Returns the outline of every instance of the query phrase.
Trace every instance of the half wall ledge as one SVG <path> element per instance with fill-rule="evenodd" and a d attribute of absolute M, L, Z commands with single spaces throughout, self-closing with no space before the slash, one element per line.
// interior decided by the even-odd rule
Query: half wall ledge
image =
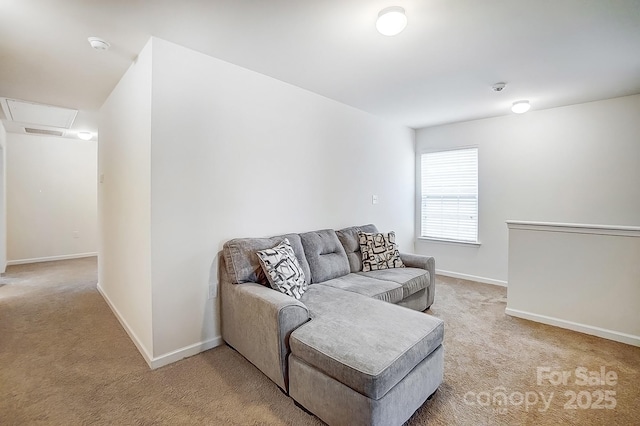
<path fill-rule="evenodd" d="M 509 315 L 577 331 L 640 347 L 640 227 L 626 226 L 516 221 L 509 220 L 507 224 L 509 232 L 507 307 L 505 312 Z"/>

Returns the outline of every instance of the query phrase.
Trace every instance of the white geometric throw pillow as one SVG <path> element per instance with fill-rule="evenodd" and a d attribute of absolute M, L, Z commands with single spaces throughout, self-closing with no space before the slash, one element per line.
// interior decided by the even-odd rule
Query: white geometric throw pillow
<path fill-rule="evenodd" d="M 386 234 L 384 233 L 368 233 L 358 232 L 360 248 L 362 256 L 363 272 L 393 268 L 401 268 L 405 266 L 400 258 L 399 251 L 395 242 L 395 233 L 392 231 Z"/>
<path fill-rule="evenodd" d="M 272 288 L 292 297 L 299 299 L 308 287 L 306 282 L 304 273 L 287 238 L 285 238 L 280 244 L 270 249 L 261 250 L 256 252 L 262 267 Z"/>

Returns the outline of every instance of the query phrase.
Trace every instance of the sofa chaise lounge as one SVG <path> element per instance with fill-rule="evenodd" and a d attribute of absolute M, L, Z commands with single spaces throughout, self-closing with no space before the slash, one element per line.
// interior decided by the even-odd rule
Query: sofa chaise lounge
<path fill-rule="evenodd" d="M 222 338 L 257 367 L 300 405 L 330 425 L 398 425 L 404 423 L 437 389 L 443 379 L 443 321 L 422 312 L 433 303 L 435 291 L 435 267 L 433 258 L 408 254 L 400 254 L 404 267 L 363 272 L 358 232 L 377 233 L 373 224 L 334 231 L 330 229 L 268 238 L 245 238 L 231 240 L 224 244 L 220 267 Z M 310 286 L 299 300 L 269 288 L 256 252 L 278 245 L 287 238 Z"/>

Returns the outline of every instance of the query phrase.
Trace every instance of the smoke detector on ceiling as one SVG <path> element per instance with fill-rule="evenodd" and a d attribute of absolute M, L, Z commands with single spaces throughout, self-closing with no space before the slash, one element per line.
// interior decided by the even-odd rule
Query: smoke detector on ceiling
<path fill-rule="evenodd" d="M 92 48 L 96 50 L 108 50 L 110 46 L 110 44 L 106 41 L 98 37 L 88 37 L 88 41 Z"/>
<path fill-rule="evenodd" d="M 500 92 L 504 90 L 506 86 L 506 83 L 502 82 L 498 82 L 500 83 L 494 83 L 496 84 L 492 85 L 492 90 L 495 92 Z"/>

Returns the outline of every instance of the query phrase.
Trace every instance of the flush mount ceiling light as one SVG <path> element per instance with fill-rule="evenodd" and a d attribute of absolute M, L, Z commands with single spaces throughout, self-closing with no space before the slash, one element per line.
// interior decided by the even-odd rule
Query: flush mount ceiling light
<path fill-rule="evenodd" d="M 110 46 L 110 44 L 106 41 L 100 38 L 96 37 L 88 37 L 88 42 L 90 43 L 91 47 L 97 50 L 108 50 Z"/>
<path fill-rule="evenodd" d="M 527 112 L 530 108 L 530 104 L 528 100 L 520 100 L 522 101 L 517 101 L 513 103 L 512 107 L 512 111 L 515 113 L 520 114 Z"/>
<path fill-rule="evenodd" d="M 87 141 L 91 140 L 93 136 L 92 132 L 86 131 L 82 131 L 77 133 L 77 137 L 82 140 Z"/>
<path fill-rule="evenodd" d="M 388 7 L 380 11 L 378 17 L 376 24 L 377 31 L 386 36 L 393 36 L 398 34 L 403 31 L 407 24 L 407 18 L 405 14 L 405 10 L 401 7 L 395 6 Z"/>

